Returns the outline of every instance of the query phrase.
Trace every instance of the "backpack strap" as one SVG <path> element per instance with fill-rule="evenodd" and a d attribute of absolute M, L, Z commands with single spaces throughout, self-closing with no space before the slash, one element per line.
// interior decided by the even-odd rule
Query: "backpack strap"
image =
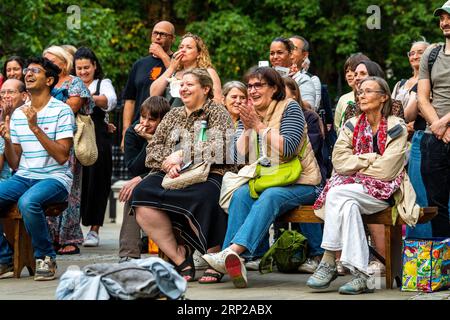
<path fill-rule="evenodd" d="M 433 87 L 433 83 L 431 75 L 432 69 L 435 62 L 436 61 L 440 51 L 442 47 L 442 45 L 439 45 L 437 46 L 431 50 L 431 51 L 428 58 L 428 66 L 429 76 L 431 87 Z"/>
<path fill-rule="evenodd" d="M 94 94 L 92 95 L 99 95 L 100 93 L 100 87 L 102 79 L 99 79 L 96 86 L 96 90 Z"/>

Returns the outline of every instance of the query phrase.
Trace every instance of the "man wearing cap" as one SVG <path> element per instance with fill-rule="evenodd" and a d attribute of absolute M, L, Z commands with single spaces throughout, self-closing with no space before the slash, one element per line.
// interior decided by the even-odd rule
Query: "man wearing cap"
<path fill-rule="evenodd" d="M 431 70 L 429 70 L 430 53 L 437 46 L 429 46 L 422 56 L 420 64 L 418 87 L 418 97 L 419 107 L 428 124 L 421 142 L 422 163 L 421 171 L 428 198 L 428 206 L 438 206 L 438 215 L 431 221 L 433 237 L 450 237 L 450 227 L 448 206 L 449 202 L 450 182 L 450 1 L 447 1 L 442 7 L 435 10 L 434 15 L 439 16 L 441 29 L 445 38 L 445 45 L 440 47 Z"/>

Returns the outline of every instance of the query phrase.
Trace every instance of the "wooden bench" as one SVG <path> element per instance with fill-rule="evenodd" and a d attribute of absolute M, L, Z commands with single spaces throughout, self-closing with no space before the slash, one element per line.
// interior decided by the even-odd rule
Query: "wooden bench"
<path fill-rule="evenodd" d="M 25 266 L 28 270 L 30 276 L 33 276 L 35 272 L 35 265 L 34 252 L 29 234 L 26 231 L 21 214 L 16 204 L 7 209 L 0 212 L 0 223 L 3 223 L 4 232 L 8 241 L 12 247 L 13 251 L 14 277 L 16 278 L 20 278 L 22 270 Z M 57 216 L 63 212 L 68 206 L 67 202 L 63 203 L 58 203 L 50 205 L 45 208 L 45 216 Z"/>
<path fill-rule="evenodd" d="M 367 224 L 381 224 L 385 226 L 385 251 L 386 255 L 385 259 L 386 275 L 386 288 L 391 289 L 393 288 L 393 281 L 396 280 L 397 287 L 401 287 L 402 257 L 402 226 L 406 223 L 398 216 L 396 223 L 394 225 L 392 219 L 391 207 L 375 214 L 369 215 L 362 215 L 363 222 Z M 303 206 L 278 217 L 277 222 L 301 223 L 324 223 L 321 219 L 315 215 L 312 206 Z M 424 223 L 430 221 L 433 217 L 437 215 L 437 207 L 429 207 L 427 208 L 421 208 L 420 215 L 418 223 Z"/>

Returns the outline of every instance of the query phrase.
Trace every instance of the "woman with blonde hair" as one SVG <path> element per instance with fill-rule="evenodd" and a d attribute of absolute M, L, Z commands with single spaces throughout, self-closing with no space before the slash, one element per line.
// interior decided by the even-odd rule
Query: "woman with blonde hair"
<path fill-rule="evenodd" d="M 185 72 L 194 68 L 202 68 L 207 70 L 213 81 L 213 89 L 214 101 L 218 103 L 222 102 L 221 84 L 220 79 L 216 71 L 212 65 L 208 50 L 203 40 L 196 34 L 188 33 L 183 36 L 180 44 L 178 50 L 173 54 L 171 62 L 169 66 L 163 74 L 156 80 L 152 84 L 150 88 L 150 96 L 165 96 L 168 100 L 172 107 L 178 107 L 183 105 L 180 96 L 179 90 L 183 75 Z"/>
<path fill-rule="evenodd" d="M 82 167 L 72 151 L 70 160 L 73 177 L 73 184 L 68 199 L 68 207 L 59 217 L 48 217 L 49 228 L 54 244 L 56 250 L 58 254 L 76 254 L 80 252 L 78 245 L 82 244 L 84 240 L 80 224 L 80 209 L 81 197 L 82 175 Z M 70 106 L 75 115 L 78 113 L 85 115 L 91 114 L 95 105 L 89 90 L 80 78 L 69 74 L 73 68 L 73 57 L 65 50 L 59 46 L 52 46 L 44 50 L 43 56 L 58 66 L 61 70 L 58 83 L 56 84 L 51 93 L 53 97 L 64 102 Z"/>

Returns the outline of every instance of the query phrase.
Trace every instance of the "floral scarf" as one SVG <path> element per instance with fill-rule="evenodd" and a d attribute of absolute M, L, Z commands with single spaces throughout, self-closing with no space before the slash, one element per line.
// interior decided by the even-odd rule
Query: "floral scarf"
<path fill-rule="evenodd" d="M 348 184 L 358 183 L 363 185 L 366 192 L 377 199 L 382 200 L 388 200 L 394 192 L 399 188 L 404 176 L 404 171 L 392 181 L 382 181 L 378 179 L 364 175 L 359 172 L 349 176 L 340 175 L 335 173 L 328 181 L 322 192 L 314 204 L 314 209 L 318 209 L 322 207 L 325 201 L 328 192 L 330 188 L 341 185 Z M 353 148 L 353 154 L 357 155 L 374 152 L 372 131 L 365 114 L 363 113 L 358 119 L 354 130 L 352 142 Z M 377 144 L 380 154 L 383 155 L 386 149 L 387 133 L 387 119 L 383 116 L 381 120 L 377 134 Z"/>

